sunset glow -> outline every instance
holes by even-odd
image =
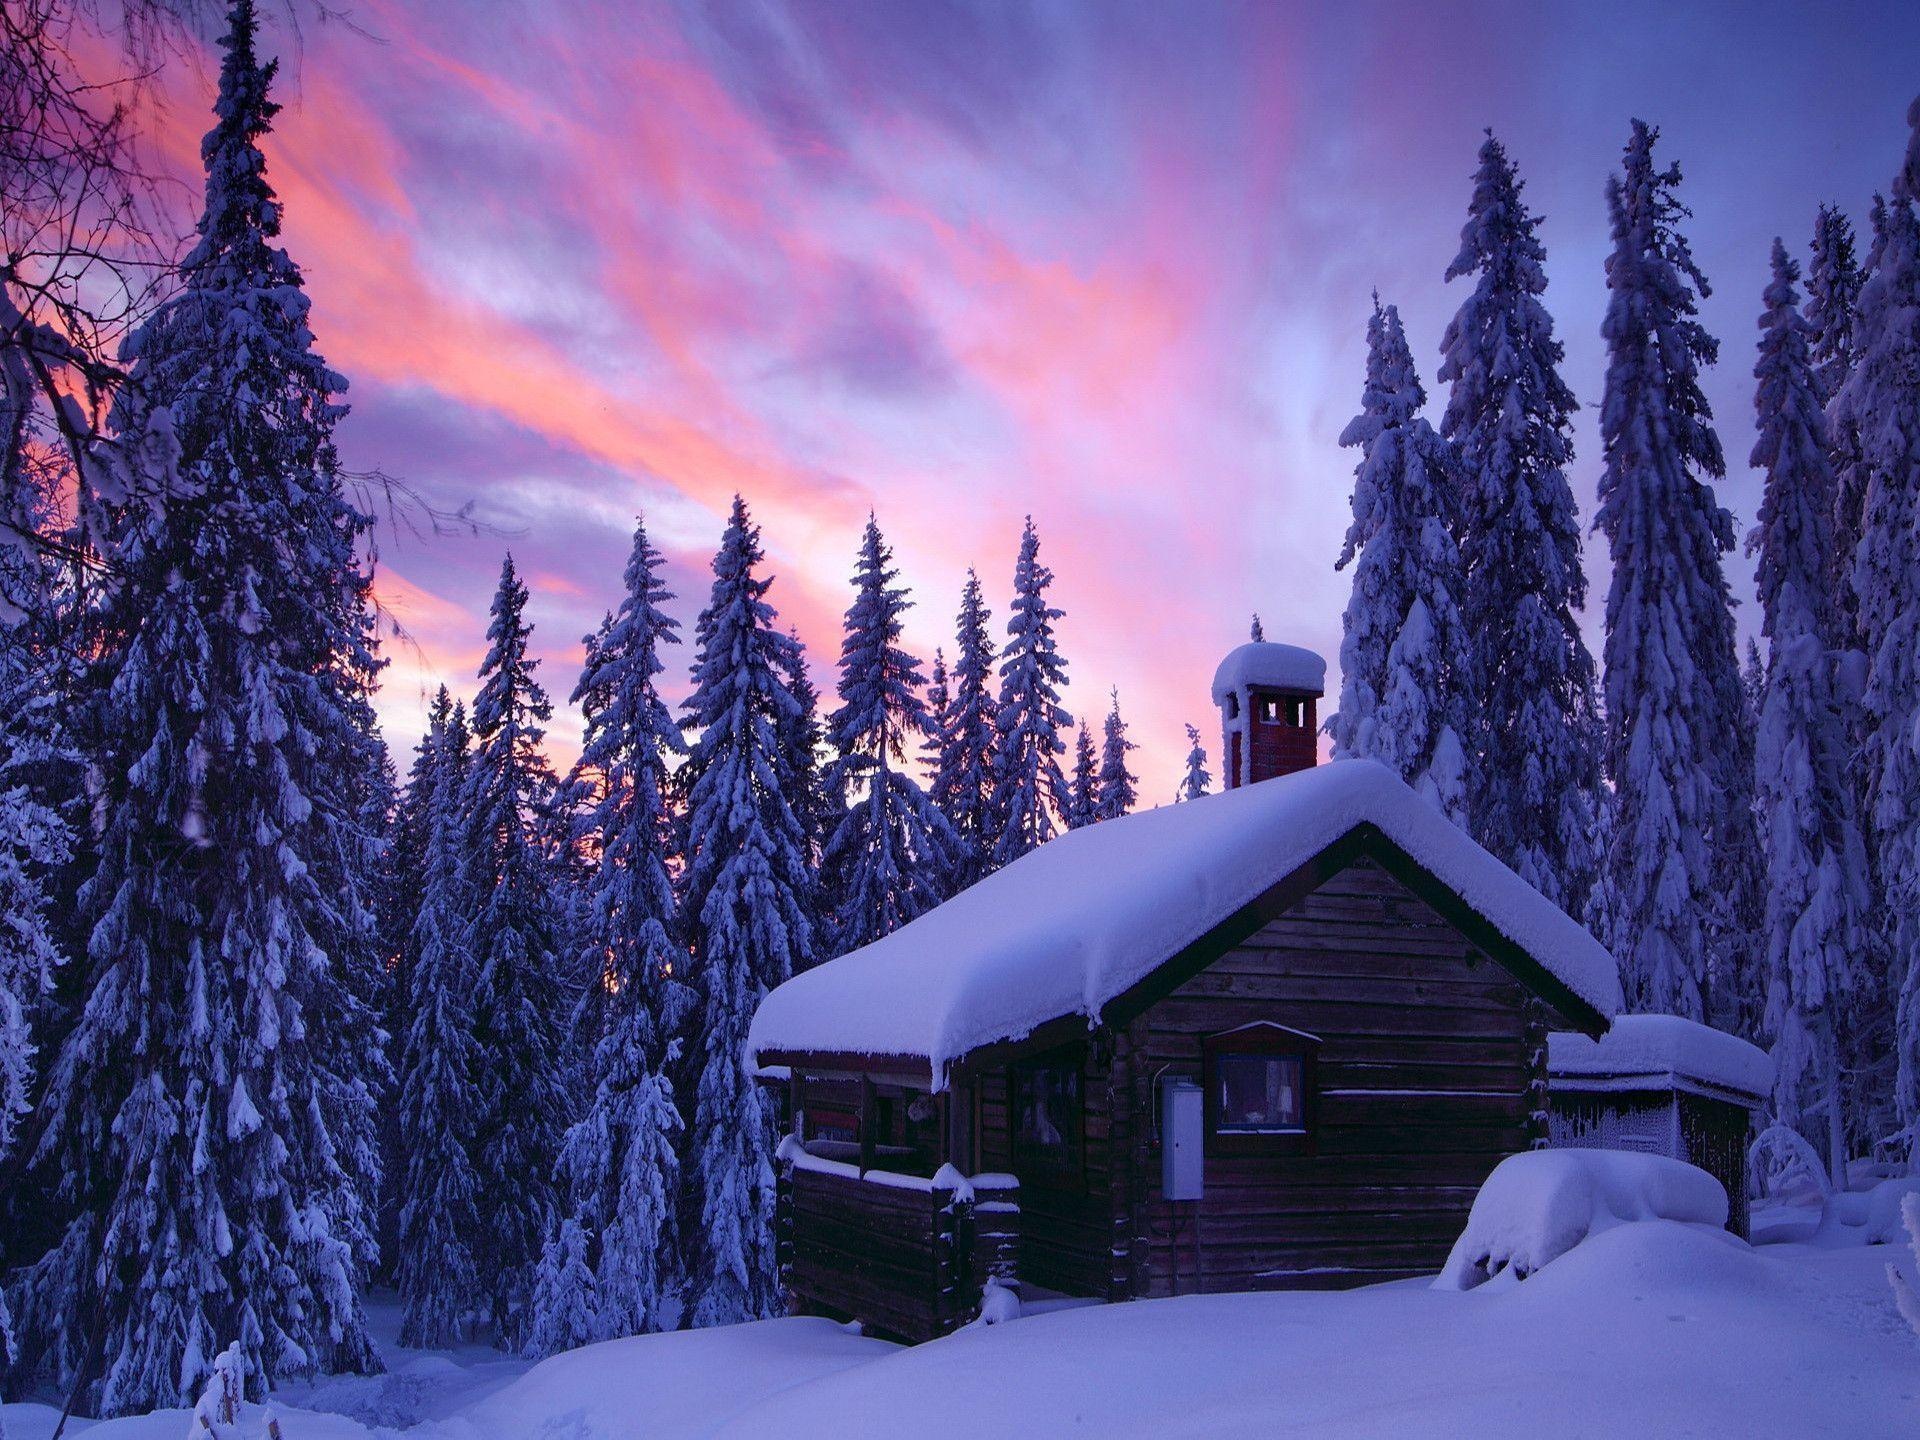
[[[1335,652],[1347,580],[1334,572],[1353,461],[1335,439],[1356,404],[1370,291],[1399,303],[1430,390],[1441,328],[1460,295],[1445,283],[1482,126],[1505,139],[1546,222],[1552,306],[1583,412],[1574,481],[1591,511],[1605,223],[1600,189],[1635,114],[1664,126],[1663,151],[1686,166],[1696,248],[1716,288],[1705,317],[1726,348],[1711,386],[1730,458],[1749,449],[1751,341],[1773,226],[1798,250],[1822,200],[1861,212],[1887,161],[1832,137],[1886,133],[1904,111],[1920,12],[1882,11],[1872,27],[1906,23],[1914,44],[1861,46],[1852,8],[1832,14],[1800,57],[1805,83],[1790,93],[1755,84],[1781,31],[1744,5],[1673,16],[1668,7],[1536,8],[1217,6],[631,6],[412,6],[380,0],[296,39],[279,26],[285,111],[266,144],[292,253],[306,271],[322,353],[353,382],[341,442],[350,465],[398,474],[440,506],[472,505],[480,536],[383,535],[379,590],[411,640],[392,646],[382,713],[396,749],[417,737],[429,686],[470,689],[501,549],[512,548],[533,590],[532,612],[552,689],[570,691],[583,635],[615,599],[633,513],[645,510],[691,622],[730,494],[750,498],[780,578],[771,598],[804,638],[827,690],[859,527],[874,508],[918,600],[909,639],[927,659],[949,635],[964,567],[979,567],[1001,625],[1021,516],[1033,513],[1055,572],[1075,712],[1099,710],[1116,684],[1140,746],[1146,800],[1170,797],[1191,719],[1217,744],[1205,679],[1257,609],[1272,636]],[[172,67],[160,143],[184,175],[195,160],[212,80],[204,64]],[[1743,464],[1722,493],[1745,527],[1758,494]],[[563,718],[554,742],[570,750],[578,721]]]

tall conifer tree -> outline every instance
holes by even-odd
[[[1187,755],[1185,772],[1177,798],[1181,800],[1191,800],[1199,798],[1209,793],[1212,777],[1207,767],[1208,758],[1198,728],[1188,723],[1185,728],[1190,747]]]
[[[1336,756],[1368,756],[1384,762],[1458,825],[1467,824],[1473,653],[1457,605],[1462,579],[1447,497],[1453,488],[1451,450],[1419,413],[1426,399],[1396,310],[1376,301],[1368,328],[1369,349],[1362,412],[1342,431],[1341,444],[1362,449],[1352,500],[1353,518],[1336,568],[1354,564],[1353,588],[1343,622],[1341,697],[1330,727]]]
[[[1515,168],[1491,132],[1481,148],[1468,219],[1446,279],[1473,277],[1475,286],[1445,330],[1439,380],[1452,388],[1441,429],[1460,454],[1455,522],[1464,576],[1459,605],[1476,652],[1475,782],[1470,804],[1476,836],[1533,886],[1575,916],[1583,915],[1597,869],[1594,815],[1600,792],[1597,675],[1578,623],[1586,592],[1577,509],[1564,469],[1572,461],[1571,422],[1577,403],[1558,373],[1564,353],[1544,304],[1544,253]]]
[[[1876,206],[1875,242],[1859,297],[1852,370],[1830,408],[1830,422],[1857,442],[1862,502],[1861,536],[1851,571],[1859,631],[1867,659],[1862,748],[1877,877],[1888,916],[1889,972],[1868,981],[1891,1000],[1895,1057],[1894,1097],[1911,1151],[1920,1151],[1920,758],[1912,739],[1920,730],[1920,499],[1920,279],[1920,98],[1908,109],[1909,147],[1890,199]]]
[[[950,828],[907,765],[909,746],[922,740],[933,726],[920,691],[925,682],[917,658],[900,647],[904,613],[911,605],[875,519],[869,515],[854,576],[855,599],[846,614],[838,691],[842,703],[829,720],[829,734],[838,756],[830,789],[848,800],[826,847],[824,867],[835,904],[831,942],[836,955],[877,940],[941,901],[941,880],[951,867],[953,844]]]
[[[670,1075],[673,1039],[686,1023],[694,999],[679,975],[685,956],[670,872],[671,825],[667,761],[685,745],[658,688],[664,647],[678,642],[678,625],[663,608],[673,598],[660,574],[664,560],[637,523],[620,606],[586,642],[586,663],[574,696],[586,719],[579,771],[592,779],[583,835],[596,859],[587,881],[587,953],[608,997],[604,1030],[594,1039],[591,1103],[562,1144],[560,1228],[548,1239],[537,1290],[530,1346],[537,1354],[660,1328],[677,1280],[680,1116]]]
[[[999,741],[992,687],[996,657],[989,624],[991,618],[977,574],[969,568],[956,621],[956,656],[951,678],[952,697],[942,729],[942,744],[935,773],[934,794],[956,838],[952,891],[961,890],[983,876],[991,867],[998,836],[993,805],[993,758]]]
[[[472,1009],[475,974],[471,947],[474,898],[469,884],[466,809],[470,743],[464,705],[453,703],[443,685],[436,697],[409,800],[424,820],[417,909],[406,952],[406,1028],[400,1040],[396,1113],[396,1181],[395,1252],[390,1258],[402,1305],[400,1343],[420,1347],[445,1346],[465,1337],[481,1298],[476,1246],[486,1242],[479,1218],[480,1184],[475,1167],[477,1066]]]
[[[560,980],[570,967],[543,834],[557,784],[542,747],[552,704],[534,675],[538,663],[529,652],[531,629],[524,615],[529,593],[507,556],[491,606],[488,642],[473,710],[473,749],[466,789],[467,858],[475,907],[472,932],[477,1119],[474,1156],[484,1234],[476,1252],[496,1334],[506,1345],[517,1348],[525,1337],[533,1275],[551,1219],[553,1176],[559,1137],[570,1117],[562,1082],[561,1021],[567,1007]]]
[[[1096,812],[1096,818],[1103,820],[1116,818],[1130,812],[1138,801],[1138,778],[1128,769],[1127,752],[1139,747],[1127,737],[1125,723],[1120,712],[1117,687],[1111,693],[1110,709],[1104,721]]]
[[[1836,1186],[1845,1187],[1847,1154],[1842,1031],[1849,1013],[1869,903],[1865,862],[1847,770],[1845,729],[1833,687],[1833,616],[1829,588],[1833,480],[1809,346],[1811,328],[1797,308],[1797,267],[1776,239],[1762,325],[1756,401],[1759,437],[1750,462],[1767,475],[1758,524],[1748,543],[1759,555],[1758,586],[1769,653],[1759,707],[1756,769],[1766,864],[1764,1028],[1775,1058],[1775,1107],[1778,1118],[1806,1129],[1821,1111],[1830,1172]]]
[[[786,789],[793,771],[781,752],[783,726],[800,708],[785,679],[800,664],[795,641],[775,628],[776,614],[764,598],[773,581],[755,573],[764,555],[745,504],[737,495],[713,568],[712,594],[698,621],[694,689],[686,704],[686,727],[694,732],[683,904],[692,943],[691,981],[698,995],[700,1048],[690,1136],[691,1210],[683,1230],[692,1253],[687,1305],[694,1325],[725,1324],[774,1314],[778,1305],[772,1247],[772,1115],[744,1060],[748,1025],[762,996],[812,959],[814,939],[804,900],[810,881],[803,833]]]
[[[1857,258],[1854,228],[1843,210],[1823,204],[1817,211],[1807,283],[1808,343],[1816,393],[1822,406],[1829,406],[1840,393],[1853,369],[1857,305],[1864,276]],[[1851,562],[1860,542],[1865,476],[1859,462],[1857,436],[1834,415],[1827,423],[1827,438],[1834,477],[1830,592],[1841,631],[1837,638],[1851,644],[1855,639],[1855,600],[1851,586]]]
[[[1014,594],[1007,631],[1009,639],[1000,664],[1001,681],[993,778],[994,863],[1006,864],[1052,837],[1056,830],[1056,816],[1069,797],[1058,759],[1067,749],[1060,731],[1074,721],[1060,703],[1060,687],[1066,683],[1066,661],[1059,655],[1053,626],[1065,613],[1051,606],[1045,595],[1054,575],[1039,559],[1039,538],[1030,516],[1026,520],[1015,571]]]
[[[47,1112],[55,1118],[36,1150],[71,1218],[56,1247],[24,1278],[26,1350],[69,1380],[78,1370],[90,1409],[107,1415],[189,1400],[227,1341],[239,1342],[255,1389],[341,1360],[373,1364],[356,1293],[364,1232],[342,1125],[352,1098],[322,1025],[346,1004],[337,957],[353,949],[364,913],[352,897],[327,892],[360,849],[348,757],[363,757],[353,699],[374,665],[359,544],[368,522],[346,499],[331,436],[345,382],[314,353],[300,271],[275,241],[281,219],[259,146],[278,107],[268,98],[275,67],[256,58],[253,7],[238,0],[223,42],[215,125],[204,140],[205,206],[177,293],[134,335],[112,421],[128,452],[165,468],[112,526],[114,588],[105,624],[122,642],[106,657],[97,870],[80,896],[89,936],[84,1010],[50,1070]]]
[[[1075,729],[1074,760],[1068,781],[1067,796],[1062,816],[1066,830],[1080,829],[1099,820],[1099,763],[1089,727],[1083,723]]]
[[[1607,760],[1615,796],[1607,864],[1614,917],[1613,944],[1630,1008],[1705,1018],[1714,917],[1724,914],[1728,859],[1720,850],[1752,788],[1726,742],[1740,724],[1742,708],[1729,596],[1720,558],[1733,544],[1732,523],[1707,482],[1724,474],[1724,461],[1699,376],[1719,348],[1697,319],[1697,298],[1709,292],[1678,225],[1687,213],[1676,196],[1679,168],[1655,169],[1656,130],[1635,120],[1622,174],[1608,180],[1613,246],[1606,268],[1610,298],[1603,329],[1609,356],[1601,420],[1604,461],[1596,523],[1609,542],[1614,572],[1606,606],[1605,685]]]

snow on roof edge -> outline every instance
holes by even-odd
[[[1670,1076],[1762,1099],[1772,1092],[1774,1065],[1768,1053],[1740,1038],[1693,1020],[1664,1014],[1617,1015],[1609,1032],[1598,1040],[1572,1032],[1551,1032],[1548,1042],[1548,1069],[1550,1081],[1557,1076],[1576,1081]]]
[[[1347,759],[1186,803],[1133,814],[1058,837],[884,939],[796,977],[766,996],[749,1031],[749,1055],[780,1051],[925,1058],[939,1087],[950,1061],[986,1044],[1022,1039],[1043,1024],[1077,1014],[1093,1025],[1105,1006],[1196,939],[1359,826],[1370,823],[1497,931],[1603,1017],[1620,1007],[1617,966],[1597,941],[1377,762]]]

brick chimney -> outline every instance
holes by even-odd
[[[1325,662],[1320,655],[1301,647],[1256,640],[1234,649],[1221,663],[1213,679],[1212,696],[1222,715],[1224,786],[1230,789],[1315,766],[1318,754],[1317,700],[1324,694]]]

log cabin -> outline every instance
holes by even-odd
[[[882,940],[797,976],[765,997],[748,1039],[751,1063],[786,1088],[789,1134],[778,1151],[777,1254],[792,1309],[860,1320],[870,1331],[912,1341],[944,1333],[1021,1293],[1115,1300],[1203,1291],[1357,1285],[1436,1271],[1495,1163],[1547,1139],[1547,1033],[1603,1034],[1621,1002],[1614,961],[1594,939],[1380,764],[1355,759],[1318,765],[1314,729],[1325,664],[1297,647],[1257,642],[1229,654],[1214,680],[1228,759],[1223,793],[1107,821],[1059,836]]]

